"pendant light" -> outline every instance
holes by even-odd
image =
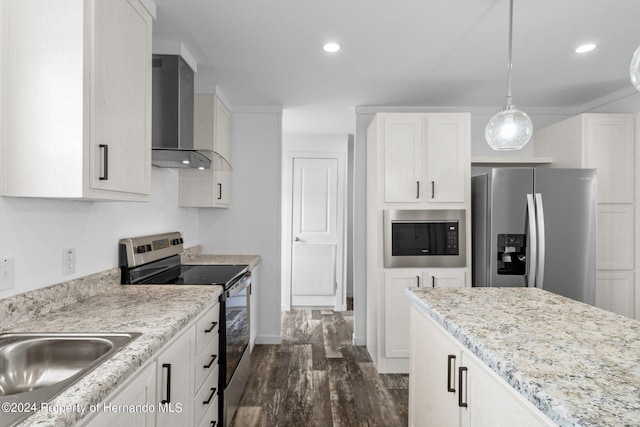
[[[485,131],[485,137],[488,144],[495,150],[515,150],[520,149],[525,146],[530,139],[533,131],[532,123],[527,114],[519,110],[512,104],[511,83],[512,59],[513,5],[513,0],[510,0],[509,31],[508,66],[507,98],[504,110],[494,115],[487,124]]]
[[[630,78],[632,83],[637,90],[640,91],[640,46],[635,52],[632,58],[630,66]]]

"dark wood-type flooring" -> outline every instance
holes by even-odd
[[[408,375],[378,375],[365,347],[352,346],[353,311],[342,312],[311,310],[284,312],[282,322],[282,345],[257,345],[252,353],[251,374],[232,425],[236,427],[269,426],[378,426],[392,427],[407,426],[408,388]]]

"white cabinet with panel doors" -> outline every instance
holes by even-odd
[[[231,161],[230,155],[231,147],[231,113],[217,94],[195,94],[194,101],[194,147],[199,150],[214,151],[224,158],[227,162]],[[230,201],[230,190],[231,170],[216,170],[222,163],[215,160],[212,164],[212,170],[202,170],[180,169],[180,175],[179,198],[181,207],[215,207],[228,208]]]
[[[367,129],[366,217],[367,221],[367,289],[366,338],[367,348],[379,373],[407,373],[409,368],[408,302],[404,293],[407,288],[420,286],[451,287],[465,287],[470,273],[471,245],[467,245],[461,256],[464,260],[460,267],[449,268],[412,265],[400,268],[385,268],[383,263],[385,245],[390,245],[384,240],[384,210],[437,211],[455,210],[464,212],[465,224],[459,231],[467,242],[471,242],[470,200],[470,113],[377,113]]]
[[[3,0],[1,4],[5,39],[1,48],[0,65],[5,83],[2,96],[3,128],[1,168],[3,172],[0,193],[9,196],[82,199],[147,201],[151,188],[151,74],[152,16],[139,0],[52,0],[44,2],[33,0]],[[39,19],[33,19],[35,10]]]
[[[470,427],[551,426],[555,425],[552,421],[500,378],[449,334],[432,320],[411,306],[411,362],[409,380],[409,427],[416,427],[436,425],[440,427]]]
[[[384,319],[381,338],[384,343],[384,351],[378,355],[379,366],[378,371],[383,372],[388,370],[408,372],[409,344],[409,302],[405,294],[406,289],[421,287],[465,287],[465,269],[387,269],[384,273],[384,294],[382,298],[384,309]]]
[[[636,204],[640,187],[637,182],[640,177],[636,170],[640,153],[635,150],[639,121],[636,114],[581,114],[534,132],[535,154],[543,156],[553,156],[554,160],[550,167],[583,168],[592,168],[597,170],[597,219],[596,248],[596,306],[636,319],[640,319],[640,287],[635,268],[640,262],[640,254],[635,244],[640,238],[640,231],[636,227],[639,213]]]
[[[81,425],[96,426],[182,426],[217,425],[219,418],[218,396],[219,392],[219,305],[216,301],[210,305],[162,348],[156,357],[146,363],[137,373],[98,405],[100,409],[107,405],[140,405],[140,408],[152,406],[152,412],[139,410],[128,412],[104,410],[82,420]]]
[[[414,208],[423,207],[428,208],[431,204],[446,203],[465,203],[465,169],[468,165],[467,148],[469,137],[469,127],[468,116],[457,114],[417,114],[413,115],[382,115],[375,124],[383,147],[383,159],[380,163],[384,180],[384,203],[411,203]]]

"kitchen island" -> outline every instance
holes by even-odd
[[[454,370],[455,375],[468,375],[467,384],[447,380],[449,386],[470,392],[459,398],[466,405],[457,416],[461,425],[481,425],[472,412],[477,409],[471,399],[474,395],[473,370],[466,371],[465,360],[484,368],[520,400],[542,425],[556,424],[562,426],[603,426],[640,425],[640,322],[536,288],[469,288],[453,289],[408,289],[412,310],[412,349],[420,354],[411,354],[413,368],[422,369],[432,349],[428,345],[420,347],[420,325],[439,330],[443,336],[461,349],[458,364],[463,371]],[[494,410],[506,410],[507,403],[496,401]],[[414,391],[422,386],[412,370]],[[481,399],[486,392],[477,386],[474,394]],[[414,409],[411,402],[424,396],[410,396],[410,412]],[[448,363],[457,363],[445,357],[445,377]]]

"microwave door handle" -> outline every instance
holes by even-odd
[[[539,246],[538,257],[538,264],[536,276],[536,286],[543,289],[544,270],[546,250],[545,227],[545,219],[542,199],[542,195],[539,193],[535,193],[536,207],[536,213],[538,233],[538,242]]]
[[[528,280],[527,287],[535,287],[536,281],[537,257],[537,245],[536,214],[533,194],[527,194],[528,233],[529,235],[529,251],[528,274]]]

